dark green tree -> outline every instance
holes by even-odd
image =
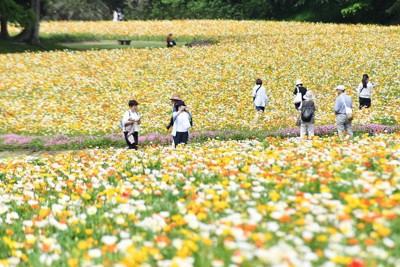
[[[29,26],[35,19],[35,15],[33,11],[29,8],[24,7],[24,6],[19,4],[13,0],[2,0],[0,3],[0,14],[1,28],[0,39],[9,39],[10,37],[8,31],[8,23],[14,23],[19,25],[24,28]]]

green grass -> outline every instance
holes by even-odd
[[[130,45],[121,45],[115,40],[103,40],[99,41],[91,41],[77,42],[73,42],[57,43],[60,45],[69,49],[75,50],[108,49],[132,48],[151,48],[166,47],[166,43],[161,41],[145,41],[141,40],[137,41],[136,40],[132,40]],[[177,43],[178,46],[183,46],[185,43]]]
[[[121,36],[115,36],[111,41],[109,36],[102,36],[87,34],[53,34],[49,35],[45,34],[40,36],[41,44],[39,45],[34,45],[26,43],[15,42],[12,40],[0,40],[0,54],[12,53],[35,52],[62,50],[68,49],[71,50],[91,50],[110,49],[133,48],[151,48],[166,47],[165,36],[131,36],[127,37]],[[183,37],[176,40],[177,42],[177,46],[182,46],[186,43],[201,38]],[[131,40],[131,45],[121,45],[116,41],[120,39],[126,39]]]
[[[42,41],[41,45],[34,45],[26,43],[15,42],[11,40],[0,40],[0,54],[13,53],[34,52],[50,51],[57,50],[62,50],[66,48],[64,47],[59,45],[45,40]]]

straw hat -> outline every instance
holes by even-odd
[[[179,94],[173,94],[170,99],[171,100],[176,101],[180,101],[181,99]]]

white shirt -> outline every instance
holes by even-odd
[[[268,101],[268,98],[266,94],[266,90],[264,86],[256,85],[255,85],[252,90],[252,96],[255,97],[254,104],[256,106],[258,106],[265,107]],[[258,91],[256,90],[260,87],[260,88]],[[256,92],[257,91],[257,94]]]
[[[372,94],[374,85],[373,83],[368,82],[367,85],[367,87],[363,89],[363,85],[364,84],[360,83],[357,88],[357,93],[359,97],[366,98],[370,98]]]
[[[129,119],[138,120],[142,117],[141,116],[137,111],[133,112],[129,110],[125,112],[122,119],[123,123],[124,123],[124,127],[123,131],[126,131],[125,128],[126,127],[130,125],[125,125],[125,123],[129,121]],[[139,131],[139,126],[138,122],[133,123],[134,131]]]
[[[190,123],[189,118],[189,114],[186,112],[181,112],[178,116],[178,112],[173,112],[173,119],[175,119],[173,124],[172,135],[175,136],[176,136],[176,132],[187,132],[191,126]]]

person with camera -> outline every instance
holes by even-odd
[[[124,136],[129,149],[133,149],[137,150],[138,148],[138,138],[139,126],[141,122],[141,116],[139,112],[138,111],[138,102],[135,100],[130,100],[128,103],[129,109],[124,114],[122,118]]]
[[[373,87],[376,85],[373,83],[369,82],[369,76],[366,74],[364,74],[361,81],[356,90],[359,97],[359,107],[360,111],[362,108],[370,108],[371,104],[371,96],[373,91]]]
[[[172,134],[174,142],[175,147],[180,144],[187,144],[189,136],[189,128],[191,127],[190,118],[190,114],[187,110],[185,103],[181,100],[177,101],[176,106],[177,111],[173,111],[173,119]]]

